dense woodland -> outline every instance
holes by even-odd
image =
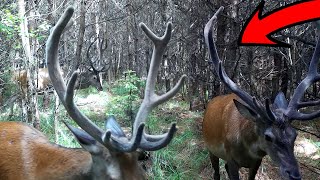
[[[320,31],[320,22],[314,21],[282,30],[272,35],[277,39],[291,45],[291,47],[237,46],[240,32],[245,22],[260,2],[259,0],[242,1],[238,0],[92,0],[34,0],[30,1],[20,0],[1,0],[0,7],[0,103],[2,113],[0,120],[16,120],[27,122],[40,130],[44,125],[41,120],[43,110],[56,114],[58,103],[49,104],[55,97],[52,86],[40,87],[41,69],[46,67],[45,58],[45,45],[50,32],[64,10],[70,5],[75,6],[75,14],[60,40],[59,59],[66,82],[74,70],[98,72],[105,92],[111,92],[112,86],[127,78],[131,78],[138,83],[134,92],[130,90],[128,93],[137,93],[133,98],[139,99],[143,97],[143,82],[147,74],[152,53],[152,44],[139,27],[139,23],[143,22],[158,35],[162,35],[168,22],[172,22],[173,28],[172,37],[164,54],[160,72],[157,78],[157,92],[162,93],[168,91],[176,84],[182,74],[186,74],[188,78],[177,99],[186,103],[188,110],[203,112],[208,101],[214,97],[230,91],[222,84],[209,63],[209,55],[204,41],[203,30],[206,23],[221,5],[225,8],[216,21],[215,38],[219,55],[229,76],[240,86],[253,96],[257,97],[262,100],[268,98],[273,99],[279,91],[283,91],[288,100],[298,84],[304,78]],[[264,13],[297,1],[271,0],[265,2]],[[316,82],[305,92],[305,99],[316,100],[320,98],[320,83]],[[131,111],[126,113],[131,120],[137,110],[135,103],[125,106]],[[311,132],[319,137],[320,133],[320,123],[313,123]],[[19,79],[24,72],[26,80]],[[319,109],[319,105],[306,110]],[[319,171],[319,163],[313,167]],[[301,127],[304,131],[309,130]]]
[[[274,98],[277,92],[282,91],[289,97],[303,76],[310,60],[316,40],[318,29],[317,22],[312,22],[286,29],[274,35],[278,40],[291,44],[291,48],[259,47],[239,47],[237,44],[241,27],[260,1],[173,1],[78,1],[8,1],[1,2],[1,104],[4,104],[13,92],[12,86],[19,83],[11,80],[13,71],[26,70],[36,73],[31,73],[29,79],[37,79],[37,69],[45,67],[45,43],[51,28],[68,5],[74,5],[76,9],[76,15],[66,31],[61,44],[60,60],[67,79],[76,68],[89,69],[91,64],[98,69],[103,69],[102,82],[110,84],[120,78],[124,73],[130,70],[135,72],[137,76],[142,78],[146,76],[152,50],[152,46],[143,35],[138,25],[141,21],[156,31],[162,33],[167,22],[173,22],[173,36],[163,62],[163,67],[159,76],[159,89],[166,91],[183,73],[187,74],[189,78],[182,93],[184,100],[190,102],[190,110],[201,103],[203,109],[209,98],[227,92],[213,73],[211,73],[208,63],[208,56],[203,37],[203,29],[206,22],[220,6],[227,7],[217,21],[217,43],[220,56],[225,63],[225,68],[232,78],[253,95],[263,98]],[[292,2],[272,1],[267,1],[265,5],[266,12]],[[319,97],[319,84],[314,84],[306,94],[308,98],[315,99]],[[28,94],[33,94],[38,84],[29,83]],[[34,103],[33,98],[29,97],[28,104]],[[36,113],[32,109],[30,113]],[[30,118],[29,123],[34,121]],[[31,109],[36,107],[31,105]]]

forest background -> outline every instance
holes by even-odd
[[[288,43],[291,47],[238,46],[239,34],[245,22],[260,2],[256,0],[243,1],[237,0],[113,0],[34,0],[30,1],[20,0],[1,0],[0,7],[0,102],[1,109],[0,120],[12,120],[26,122],[45,132],[52,141],[71,147],[78,146],[75,142],[69,140],[70,134],[60,121],[69,118],[53,93],[52,87],[39,88],[40,68],[45,68],[45,44],[51,29],[67,6],[72,5],[76,8],[73,22],[64,33],[60,44],[59,57],[63,70],[65,79],[68,80],[72,72],[78,69],[87,70],[93,68],[101,70],[100,75],[104,89],[99,91],[92,87],[87,89],[79,90],[77,94],[78,104],[89,117],[102,124],[106,116],[112,114],[121,120],[123,125],[130,127],[142,97],[144,84],[152,53],[152,44],[137,25],[142,22],[159,35],[164,32],[167,22],[172,22],[173,28],[172,37],[165,54],[157,80],[157,92],[162,93],[170,90],[182,74],[187,74],[188,78],[179,95],[167,105],[159,107],[149,119],[149,127],[151,131],[160,131],[167,128],[171,121],[177,122],[180,129],[172,147],[156,153],[146,163],[150,177],[159,178],[183,179],[190,177],[205,179],[212,176],[208,155],[201,138],[201,127],[202,115],[208,101],[214,97],[229,92],[212,71],[208,63],[209,58],[203,35],[203,29],[205,24],[220,6],[226,7],[217,20],[215,36],[218,52],[230,77],[251,95],[261,99],[274,98],[280,90],[289,98],[298,84],[303,79],[313,52],[320,29],[320,22],[314,21],[282,30],[273,35],[279,40]],[[303,123],[298,121],[294,124],[300,131],[301,142],[307,142],[309,148],[302,148],[300,155],[304,160],[303,172],[313,178],[318,178],[320,171],[320,121],[316,120]],[[296,1],[270,0],[265,3],[264,12],[268,12]],[[320,98],[320,83],[316,82],[306,91],[305,99],[315,100]],[[261,168],[259,179],[277,178],[277,171],[267,173],[265,169],[274,169],[267,158],[266,165]],[[22,81],[16,78],[16,72],[27,71],[27,88],[24,89]],[[196,160],[192,162],[187,159],[193,154]],[[320,107],[313,107],[304,111],[311,111]],[[172,152],[176,157],[168,156]],[[187,142],[188,146],[182,146]],[[246,175],[245,170],[242,175]]]

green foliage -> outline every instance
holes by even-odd
[[[95,87],[89,86],[89,87],[84,89],[76,90],[76,93],[77,97],[83,97],[81,98],[89,96],[91,94],[97,94],[98,92],[98,91]]]
[[[130,121],[133,116],[137,110],[139,105],[138,99],[139,101],[140,97],[140,87],[144,87],[145,81],[142,80],[138,77],[137,76],[134,71],[127,71],[122,78],[116,81],[114,85],[111,89],[111,91],[114,96],[112,97],[107,109],[107,115],[114,115],[118,118],[126,120],[126,122]]]
[[[22,20],[19,16],[17,12],[17,7],[16,3],[12,3],[12,4],[5,6],[0,9],[0,34],[3,39],[4,40],[9,41],[14,40],[19,36],[24,36],[27,34],[21,34],[20,31],[20,24]],[[49,24],[46,22],[36,22],[42,24],[37,24],[37,27],[34,29],[29,29],[29,32],[30,31],[28,35],[33,38],[37,38],[40,41],[45,41],[47,37],[47,32],[49,28]],[[21,45],[20,41],[12,41],[14,42],[14,46],[12,46],[16,49],[20,49]]]
[[[0,18],[1,16],[0,23],[0,33],[4,35],[8,39],[12,39],[18,35],[19,33],[19,25],[21,21],[21,20],[17,14],[12,13],[15,7],[11,6],[8,7],[1,10],[0,11]]]
[[[5,69],[5,71],[4,72],[0,74],[0,77],[4,84],[3,89],[3,94],[2,94],[4,99],[6,99],[10,97],[12,95],[17,93],[19,89],[16,82],[12,80],[13,78],[12,71],[12,67],[7,64],[3,64]]]
[[[194,120],[191,115],[191,118],[183,119],[183,127],[187,129],[179,129],[172,141],[167,147],[153,153],[152,156],[152,167],[150,167],[151,172],[149,174],[149,178],[154,180],[167,179],[173,180],[188,179],[201,179],[199,174],[204,167],[209,166],[208,156],[208,152],[201,146],[199,146],[200,139],[201,137],[195,132],[194,128]],[[147,124],[149,132],[152,134],[158,134],[163,132],[163,129],[159,127],[169,127],[170,123],[180,121],[177,119],[178,115],[182,111],[181,107],[184,107],[184,103],[179,105],[176,101],[170,101],[163,107],[156,109],[152,116],[149,116]],[[182,126],[179,122],[177,124],[179,127],[179,123]]]
[[[40,120],[41,127],[41,131],[46,134],[46,135],[51,142],[56,142],[54,143],[60,144],[67,147],[80,147],[80,146],[76,141],[72,134],[69,130],[61,120],[62,119],[69,123],[70,124],[74,125],[74,123],[67,115],[62,113],[62,111],[57,115],[58,119],[58,121],[54,122],[53,112],[54,110],[54,106],[50,106],[52,107],[50,113],[47,114],[42,112]]]
[[[54,119],[55,103],[52,97],[49,105],[49,109],[39,109],[41,112],[41,129],[47,136],[50,140],[55,142],[58,144],[68,147],[80,147],[79,143],[75,139],[72,134],[62,121],[63,121],[75,127],[79,126],[70,117],[66,112],[65,108],[61,104],[59,107],[57,117],[57,119],[54,123]],[[104,114],[100,114],[96,111],[101,107],[105,107],[105,104],[107,104],[107,94],[103,92],[99,92],[94,88],[87,88],[85,89],[77,90],[76,93],[75,102],[78,106],[81,112],[84,114],[98,126],[103,128],[104,122]],[[43,98],[39,98],[39,107],[41,107],[42,99]],[[100,101],[96,99],[104,99]]]
[[[50,27],[50,25],[46,22],[42,22],[42,24],[39,24],[36,29],[30,31],[29,34],[30,37],[36,38],[40,41],[45,41],[47,37],[46,32],[47,34],[47,32]]]
[[[129,70],[129,71],[124,72],[124,76],[116,82],[112,90],[113,93],[120,96],[127,95],[131,92],[133,98],[136,97],[136,99],[139,92],[139,90],[138,88],[144,85],[142,80],[136,75],[135,71],[133,71]]]

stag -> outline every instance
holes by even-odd
[[[287,179],[296,180],[301,179],[298,163],[294,155],[294,142],[297,135],[296,131],[291,124],[293,120],[300,120],[302,121],[311,120],[320,116],[320,111],[313,112],[309,114],[299,112],[299,109],[309,106],[319,105],[320,101],[302,102],[303,95],[307,88],[313,83],[320,80],[320,76],[317,69],[319,63],[320,47],[319,39],[310,63],[309,70],[306,77],[300,83],[294,91],[295,92],[288,103],[283,92],[280,91],[271,105],[268,98],[263,105],[257,98],[251,96],[230,79],[226,73],[217,52],[215,43],[212,36],[213,30],[213,21],[217,18],[217,14],[224,8],[222,6],[205,26],[204,32],[205,42],[208,48],[210,55],[212,64],[220,79],[232,92],[232,94],[223,95],[213,98],[208,104],[204,115],[203,128],[203,135],[206,146],[209,149],[211,162],[214,169],[214,179],[220,179],[219,168],[219,158],[226,161],[226,169],[230,179],[239,179],[239,168],[244,167],[249,168],[249,179],[254,180],[255,176],[264,156],[269,155],[274,163],[280,167],[280,173],[283,178]]]
[[[73,73],[67,87],[59,70],[58,53],[59,41],[63,31],[75,10],[71,7],[68,7],[53,29],[47,41],[46,48],[46,57],[50,78],[55,89],[63,105],[70,116],[83,130],[74,127],[70,125],[66,124],[82,147],[82,149],[65,148],[49,142],[47,138],[39,131],[22,123],[14,122],[4,122],[0,123],[0,175],[1,179],[17,180],[31,180],[35,179],[44,180],[86,180],[91,179],[98,180],[102,179],[125,180],[137,180],[146,179],[145,173],[138,162],[138,150],[155,151],[165,147],[170,143],[177,129],[175,123],[172,124],[168,132],[160,135],[156,135],[148,134],[144,128],[148,115],[156,106],[167,101],[175,95],[181,87],[186,77],[185,75],[181,77],[175,87],[168,92],[160,96],[155,93],[156,78],[164,51],[170,39],[172,26],[169,22],[166,29],[165,35],[161,37],[156,36],[147,26],[141,23],[140,26],[144,32],[152,41],[154,45],[151,63],[146,83],[145,96],[139,109],[134,122],[132,135],[127,137],[114,117],[109,117],[106,122],[106,130],[101,129],[80,112],[74,101],[74,90],[78,75],[78,71]]]
[[[101,71],[96,69],[92,66],[91,67],[91,68],[80,71],[79,76],[79,77],[76,82],[75,87],[75,89],[83,89],[87,88],[91,86],[96,88],[98,91],[102,91],[103,89],[102,84],[102,80],[100,76]]]
[[[90,64],[90,67],[83,71],[80,71],[80,76],[77,80],[75,87],[77,89],[82,89],[87,88],[90,86],[91,86],[95,87],[98,91],[102,91],[103,90],[102,83],[102,79],[100,74],[108,70],[107,66],[105,63],[102,67],[96,68],[95,66],[95,62],[97,61],[92,61],[90,55],[90,50],[93,45],[96,42],[97,38],[95,41],[91,42],[87,50],[86,57]],[[103,44],[103,43],[104,42],[100,43]]]

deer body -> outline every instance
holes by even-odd
[[[250,120],[248,120],[240,114],[235,105],[232,99],[241,100],[234,94],[229,94],[227,95],[219,96],[214,98],[208,103],[206,111],[204,115],[203,128],[203,134],[204,140],[208,149],[209,149],[210,153],[226,161],[235,161],[239,166],[248,168],[252,168],[256,166],[266,154],[263,148],[264,144],[259,137],[256,131],[256,124]]]
[[[47,88],[51,83],[47,68],[39,68],[36,76],[34,82],[37,88],[37,90],[41,90]],[[14,72],[13,79],[17,81],[19,81],[18,82],[22,88],[22,89],[26,89],[27,87],[28,79],[28,75],[26,70],[20,70],[22,71],[18,71]]]
[[[80,76],[77,81],[76,84],[75,88],[78,89],[83,89],[87,88],[91,86],[95,87],[98,91],[102,91],[103,90],[101,80],[99,74],[100,72],[96,71],[92,71],[88,69],[86,69],[80,73]],[[35,88],[39,91],[44,89],[47,88],[52,85],[51,82],[48,71],[48,68],[39,68],[37,74],[38,75],[33,78],[35,78],[34,83],[37,88]],[[21,71],[16,71],[13,76],[13,80],[17,81],[21,87],[21,88],[25,94],[27,89],[28,83],[28,75],[26,70],[19,70]],[[63,72],[62,69],[60,72],[61,72],[63,76]]]
[[[38,71],[38,76],[35,81],[35,83],[37,87],[38,90],[44,89],[48,87],[51,83],[47,68],[40,68]]]
[[[1,122],[0,125],[0,178],[3,179],[13,180],[34,179],[74,179],[78,178],[82,175],[88,174],[91,168],[92,161],[89,153],[82,149],[76,149],[66,148],[50,143],[46,136],[39,131],[25,124],[16,122]]]
[[[13,79],[12,77],[13,80],[18,82],[19,85],[23,91],[26,91],[28,81],[27,76],[27,71],[25,70],[18,70],[20,71],[15,71],[13,75]]]
[[[51,85],[51,81],[48,73],[48,69],[46,68],[39,68],[37,71],[37,76],[34,77],[34,85],[36,86],[36,90],[39,91],[43,90],[47,88]],[[13,80],[18,82],[19,85],[24,96],[25,94],[26,96],[28,84],[28,80],[29,76],[26,70],[17,70],[19,71],[15,71],[13,75]],[[62,70],[61,73],[63,74]]]
[[[123,179],[141,179],[143,176],[143,169],[133,169],[136,168],[140,168],[137,159],[138,158],[137,154],[124,154],[113,157],[107,149],[100,145],[96,146],[102,149],[101,154],[92,154],[87,150],[79,148],[67,148],[51,143],[43,133],[23,123],[15,122],[0,122],[0,179],[11,180],[82,180],[99,179],[103,180],[108,179],[121,179],[118,177],[123,176]],[[105,177],[106,172],[102,171],[109,171],[110,175]],[[107,163],[107,160],[114,163]]]

